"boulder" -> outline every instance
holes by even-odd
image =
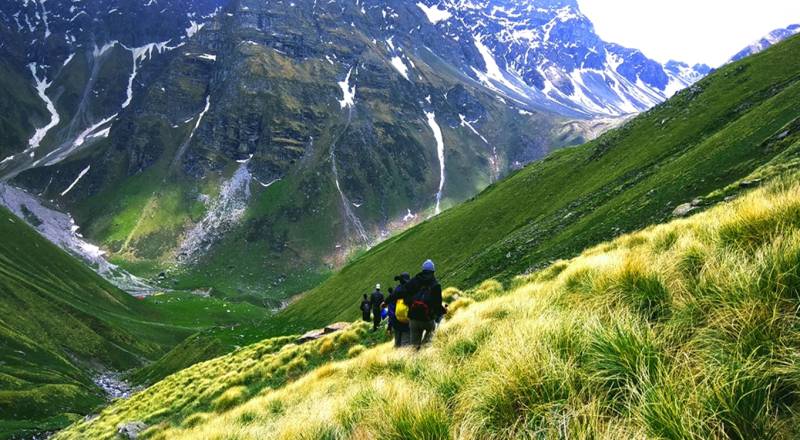
[[[343,330],[349,327],[350,323],[346,322],[336,322],[338,323],[331,324],[321,329],[317,329],[309,331],[304,334],[298,338],[296,342],[299,344],[318,339],[327,334],[328,334]]]
[[[126,439],[137,439],[140,433],[148,427],[146,424],[140,421],[131,421],[119,425],[117,429],[117,433],[121,436]]]
[[[761,179],[755,179],[753,180],[744,180],[739,183],[739,187],[742,188],[751,188],[759,185],[761,181]]]
[[[325,334],[324,329],[316,329],[307,332],[298,338],[296,342],[300,344],[318,339]]]
[[[350,326],[350,322],[336,322],[338,323],[334,323],[327,326],[323,329],[324,333],[327,334],[343,330]]]
[[[698,208],[690,203],[685,203],[676,207],[673,211],[672,215],[675,217],[685,217],[693,211]]]

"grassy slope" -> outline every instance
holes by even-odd
[[[783,170],[788,163],[797,168],[800,142],[793,145],[794,157],[763,166],[757,176],[779,175],[761,188],[690,218],[648,228],[590,248],[570,261],[559,261],[535,273],[516,278],[508,290],[492,279],[465,293],[449,289],[451,315],[438,332],[432,347],[418,354],[384,345],[366,350],[346,346],[363,336],[365,326],[302,347],[286,346],[275,352],[278,340],[269,340],[180,372],[129,400],[118,402],[94,420],[77,424],[55,438],[113,438],[118,423],[141,419],[152,426],[144,435],[150,439],[244,439],[248,438],[303,439],[379,438],[384,439],[634,438],[719,439],[729,438],[770,439],[797,438],[800,380],[796,372],[800,346],[797,311],[800,303],[800,175]],[[334,361],[304,373],[327,358]],[[358,357],[340,361],[345,352]]]
[[[353,325],[348,329],[299,346],[294,344],[295,336],[271,338],[210,361],[197,364],[169,377],[138,394],[136,398],[118,401],[101,413],[103,425],[91,426],[76,426],[74,431],[61,433],[66,437],[79,438],[115,438],[116,425],[138,418],[149,424],[162,423],[164,427],[183,424],[193,425],[202,421],[215,413],[237,405],[262,391],[283,386],[321,365],[356,355],[367,348],[384,341],[384,334],[368,332],[369,325],[362,322]],[[277,405],[274,410],[281,411]]]
[[[166,296],[140,301],[112,286],[81,263],[48,242],[8,211],[0,207],[0,438],[14,433],[62,426],[69,422],[70,414],[86,414],[104,401],[103,393],[91,381],[92,370],[99,368],[125,370],[138,366],[146,359],[154,359],[196,331],[212,326],[265,319],[267,311],[250,305],[227,305],[215,300],[206,300],[186,295]]]
[[[440,278],[452,286],[469,287],[487,277],[496,275],[503,279],[562,258],[623,232],[665,220],[677,205],[738,180],[785,149],[798,135],[797,127],[800,108],[800,38],[793,38],[763,53],[720,69],[697,85],[595,141],[579,147],[559,151],[488,188],[477,197],[379,245],[300,298],[272,321],[274,335],[356,316],[358,298],[377,281],[387,283],[397,272],[415,269],[428,256],[437,261]],[[777,139],[785,130],[791,130],[788,137]]]
[[[151,384],[175,372],[196,364],[231,352],[240,347],[260,341],[267,337],[263,323],[272,315],[268,310],[246,303],[232,303],[213,298],[205,299],[189,294],[179,293],[148,298],[147,300],[156,306],[166,322],[204,329],[184,340],[156,361],[136,371],[131,377],[133,382],[139,384]]]
[[[46,241],[21,221],[4,209],[0,210],[0,340],[3,348],[0,352],[0,408],[4,420],[0,422],[0,436],[3,424],[10,420],[39,419],[71,412],[86,412],[102,401],[102,394],[92,383],[86,371],[74,359],[98,361],[111,368],[123,369],[138,365],[140,358],[156,356],[161,350],[161,344],[175,344],[181,332],[166,332],[138,321],[139,316],[153,312],[133,298],[110,285],[85,266]]]

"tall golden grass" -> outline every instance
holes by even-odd
[[[58,438],[110,434],[125,417],[160,422],[146,431],[146,439],[549,439],[609,439],[632,438],[699,439],[788,439],[800,437],[800,362],[800,183],[786,176],[734,200],[694,216],[626,235],[515,281],[510,289],[492,279],[465,293],[449,288],[450,316],[437,332],[432,346],[419,352],[382,345],[369,349],[353,342],[365,332],[360,329],[307,346],[283,348],[268,359],[223,358],[206,363],[205,374],[215,374],[214,384],[198,390],[177,374],[169,379],[186,387],[160,387],[152,399],[174,400],[178,394],[209,402],[181,419],[159,416],[153,407],[139,407],[135,396],[126,407],[111,407],[101,417],[61,434]],[[314,362],[314,356],[344,350],[347,354],[280,385],[254,388],[243,378],[257,371],[266,377],[282,369],[289,375],[292,362]],[[336,337],[346,342],[339,348]]]

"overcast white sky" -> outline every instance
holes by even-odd
[[[692,64],[702,62],[715,67],[720,65],[741,49],[775,29],[800,22],[800,0],[584,0],[577,0],[582,11],[594,24],[597,32],[603,40],[642,50],[649,57],[662,62],[674,59]]]

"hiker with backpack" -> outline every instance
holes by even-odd
[[[363,299],[360,305],[360,309],[362,313],[362,319],[366,322],[370,322],[371,318],[370,314],[371,310],[370,302],[366,294],[364,294]]]
[[[394,288],[386,299],[389,312],[389,327],[393,333],[395,346],[398,348],[410,344],[410,331],[408,313],[408,307],[403,297],[405,291],[403,286],[410,280],[410,276],[407,272],[393,278],[400,284]]]
[[[422,271],[404,285],[405,297],[406,302],[409,306],[409,322],[411,343],[415,348],[420,349],[422,345],[430,342],[435,328],[435,322],[447,312],[442,303],[442,289],[435,276],[435,264],[429,259],[422,264]]]
[[[370,297],[370,303],[372,315],[373,325],[372,332],[377,331],[378,328],[382,319],[382,307],[384,300],[384,296],[381,291],[381,285],[377,283],[375,289]]]

